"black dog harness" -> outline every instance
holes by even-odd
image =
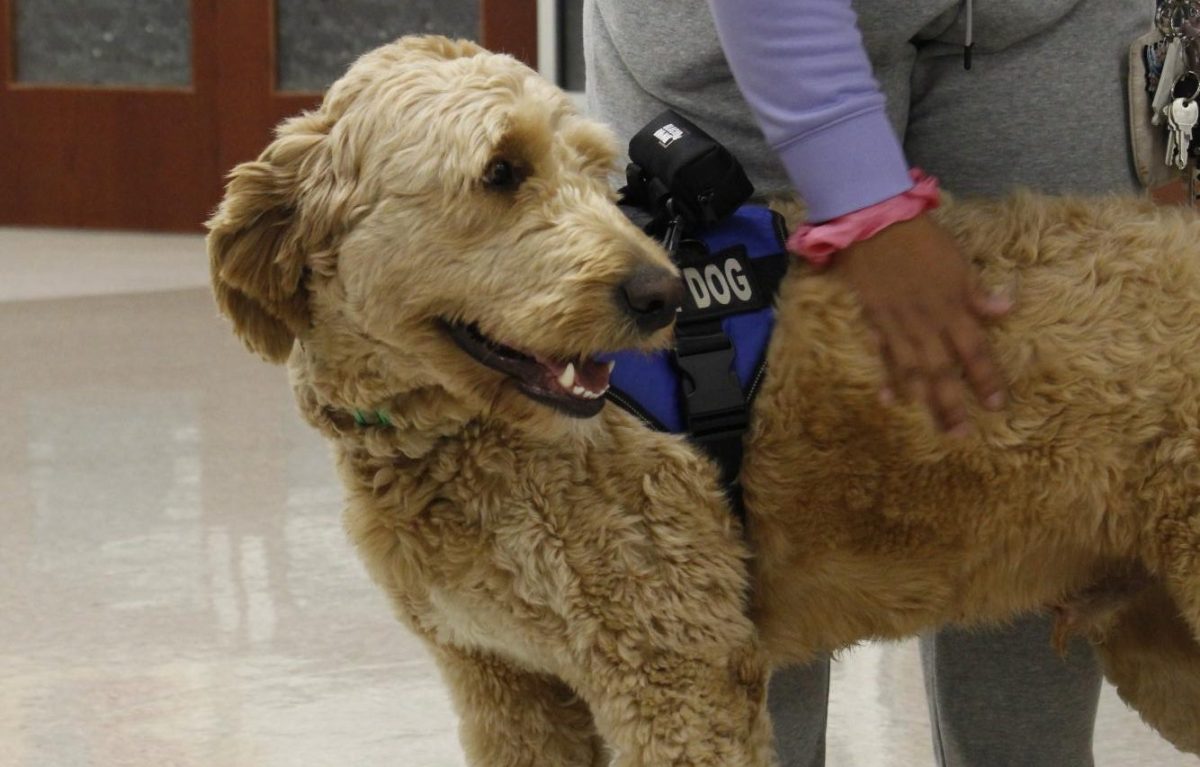
[[[774,323],[774,297],[788,263],[782,217],[764,207],[744,206],[720,224],[680,243],[675,259],[686,283],[685,302],[677,316],[674,349],[652,354],[625,352],[607,357],[616,360],[606,397],[656,430],[686,434],[720,464],[723,482],[740,513],[740,491],[737,480],[742,460],[742,440],[749,423],[749,411],[765,372],[766,351]]]
[[[750,409],[764,374],[766,350],[774,323],[774,298],[789,261],[785,245],[787,233],[782,217],[762,206],[741,205],[754,191],[740,166],[727,150],[686,120],[669,111],[656,118],[631,140],[628,185],[623,191],[623,203],[631,217],[663,242],[682,274],[686,286],[684,303],[676,318],[674,349],[653,354],[626,352],[607,356],[616,361],[606,397],[656,430],[687,435],[720,465],[723,483],[739,516],[743,511],[738,481]]]

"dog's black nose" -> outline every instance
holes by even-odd
[[[625,312],[632,318],[639,329],[644,332],[651,332],[669,325],[682,304],[684,287],[681,279],[676,273],[658,266],[639,265],[618,288],[618,300]]]

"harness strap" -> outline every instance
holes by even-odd
[[[753,381],[746,392],[733,369],[734,347],[718,319],[681,319],[677,322],[672,359],[682,374],[684,424],[691,439],[702,447],[720,468],[722,481],[737,516],[744,521],[744,506],[739,477],[744,454],[743,437],[749,425],[749,413],[754,393]],[[790,260],[786,252],[749,260],[756,280],[767,296],[775,297]],[[764,360],[753,378],[758,380]]]
[[[735,512],[744,520],[744,509],[739,478],[743,454],[743,437],[749,426],[751,405],[765,369],[765,344],[770,331],[772,303],[791,260],[785,249],[786,234],[782,218],[760,208],[743,213],[734,222],[683,239],[671,253],[686,283],[685,303],[677,317],[672,352],[648,358],[625,352],[606,397],[644,421],[650,428],[684,433],[719,466],[721,482]],[[662,395],[668,386],[672,394]]]
[[[767,293],[773,297],[777,295],[780,284],[793,257],[788,252],[782,252],[751,259],[750,264],[757,280]]]

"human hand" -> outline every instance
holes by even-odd
[[[926,404],[940,429],[958,437],[969,433],[964,377],[981,403],[990,410],[1000,409],[1006,401],[1005,383],[983,331],[983,320],[1004,315],[1012,308],[1012,299],[986,294],[950,236],[926,214],[890,226],[873,237],[849,246],[834,259],[831,272],[846,280],[860,296],[866,318],[873,328],[891,380],[879,396],[888,403],[898,394],[906,399]]]

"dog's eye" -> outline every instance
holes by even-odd
[[[502,190],[512,190],[517,188],[524,179],[524,175],[516,165],[507,159],[500,158],[494,160],[488,165],[483,178],[484,185],[491,189]]]

